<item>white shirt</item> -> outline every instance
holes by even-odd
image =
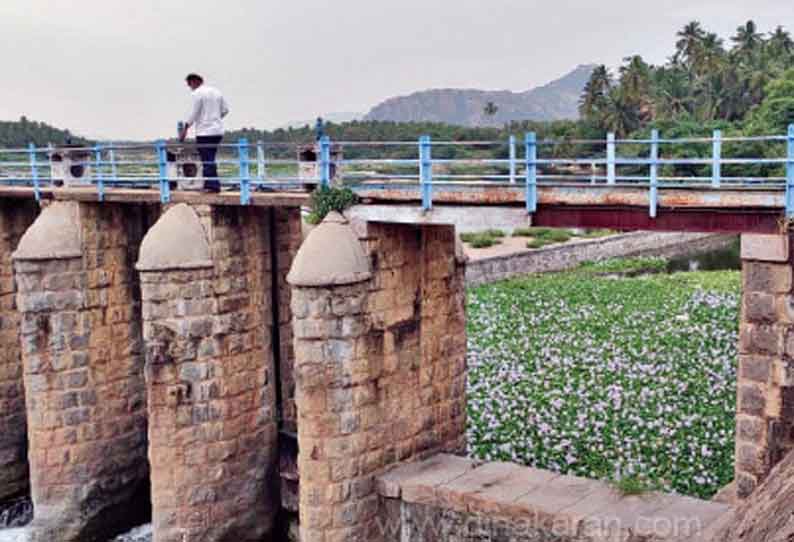
[[[194,127],[196,136],[212,136],[223,135],[223,124],[222,120],[229,112],[228,104],[220,92],[220,91],[203,83],[202,85],[192,92],[192,110],[187,120],[190,125]]]

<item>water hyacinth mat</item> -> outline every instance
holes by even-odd
[[[579,271],[558,274],[540,275],[473,288],[468,293],[469,372],[468,433],[469,455],[480,459],[510,461],[569,474],[615,481],[638,479],[654,488],[707,499],[733,479],[738,324],[740,300],[740,273],[733,271],[683,273],[614,279]]]

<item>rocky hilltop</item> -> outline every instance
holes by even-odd
[[[405,96],[393,97],[376,106],[366,115],[365,120],[408,122],[437,122],[468,126],[500,126],[509,121],[527,120],[542,121],[578,118],[578,103],[581,93],[595,66],[591,65],[580,65],[568,74],[543,86],[521,92],[466,89],[437,89],[421,91]],[[492,102],[499,108],[493,116],[485,115],[484,108],[488,102]]]

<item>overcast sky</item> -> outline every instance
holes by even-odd
[[[17,120],[22,114],[91,137],[138,139],[172,135],[190,100],[183,75],[196,70],[228,97],[232,111],[226,126],[271,128],[329,112],[364,112],[385,98],[427,88],[448,87],[523,90],[548,82],[580,64],[595,62],[617,67],[623,57],[637,52],[653,62],[662,62],[671,52],[675,32],[693,18],[725,37],[751,17],[766,31],[779,24],[794,26],[794,2],[787,0],[600,0],[237,0],[0,0],[0,120]]]

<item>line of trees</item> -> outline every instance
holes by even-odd
[[[738,28],[727,44],[717,34],[707,31],[698,21],[692,21],[677,33],[674,51],[668,62],[660,66],[649,65],[640,55],[626,57],[617,74],[613,74],[603,65],[595,69],[581,96],[579,111],[583,122],[602,132],[612,131],[621,136],[627,136],[655,122],[714,123],[719,121],[738,124],[751,120],[755,111],[778,86],[794,78],[788,70],[794,69],[794,39],[781,25],[767,34],[762,33],[752,20]],[[794,121],[790,110],[768,127],[780,133],[781,126]]]
[[[32,121],[23,116],[17,121],[0,121],[0,147],[13,148],[22,148],[33,142],[36,146],[45,146],[50,143],[55,144],[63,144],[69,142],[77,144],[87,144],[87,139],[75,136],[68,130],[59,129],[43,122]]]

